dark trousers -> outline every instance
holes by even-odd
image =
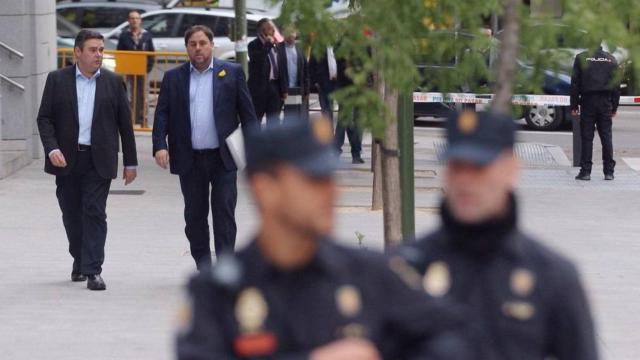
[[[185,202],[184,214],[186,226],[185,233],[190,243],[190,250],[198,269],[211,264],[210,233],[208,222],[209,206],[211,206],[215,251],[218,256],[225,251],[233,251],[235,244],[237,229],[235,219],[235,210],[237,199],[237,171],[229,171],[225,169],[218,150],[211,150],[201,153],[195,152],[193,165],[187,174],[179,176],[181,188]]]
[[[580,124],[581,130],[581,141],[582,145],[581,156],[581,170],[590,174],[592,167],[592,162],[593,142],[596,128],[600,138],[602,146],[603,169],[605,174],[613,174],[616,163],[613,158],[612,129],[612,105],[609,93],[598,93],[596,94],[583,94],[581,98],[581,120]]]
[[[346,114],[342,112],[339,112],[339,118],[336,125],[335,136],[336,147],[339,153],[342,153],[342,147],[344,143],[346,133],[350,144],[352,157],[360,157],[362,148],[362,136],[360,131],[357,127],[355,121],[357,112],[355,110],[350,114]]]
[[[74,273],[90,274],[101,274],[104,260],[104,250],[107,232],[106,213],[106,203],[112,179],[105,179],[99,176],[94,167],[90,151],[80,151],[78,155],[77,162],[69,175],[56,177],[56,193],[62,213],[63,222],[69,243],[69,251],[74,260],[72,269]]]
[[[146,98],[145,77],[142,75],[135,75],[137,76],[128,75],[127,78],[128,95],[129,95],[130,102],[134,116],[135,124],[140,125],[146,124],[145,118]]]
[[[269,128],[280,124],[280,114],[283,104],[277,81],[269,81],[266,92],[259,94],[253,94],[253,102],[257,118],[261,121],[262,117],[266,114],[266,123]]]
[[[327,87],[322,88],[318,90],[319,101],[322,113],[330,119],[333,120],[333,100],[331,95],[335,87],[335,82],[331,82],[331,84]]]
[[[308,98],[301,98],[301,103],[297,104],[286,104],[286,100],[284,107],[284,116],[283,123],[286,123],[298,121],[308,121]],[[289,88],[288,93],[289,97],[294,96],[300,96],[302,93],[300,88]]]

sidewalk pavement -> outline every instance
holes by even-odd
[[[109,229],[103,274],[108,286],[107,292],[91,292],[81,283],[70,283],[71,260],[55,194],[54,178],[43,173],[40,160],[10,177],[0,181],[0,238],[2,245],[0,252],[0,346],[6,359],[172,359],[176,309],[183,297],[183,284],[194,268],[183,229],[182,199],[177,178],[156,166],[152,158],[150,134],[138,134],[139,176],[131,186],[124,187],[121,180],[114,181],[107,208]],[[640,349],[639,321],[640,273],[640,243],[636,240],[640,229],[640,175],[620,161],[614,182],[604,182],[595,168],[591,183],[573,181],[575,172],[559,148],[535,144],[520,144],[518,153],[524,160],[521,185],[518,191],[520,202],[520,224],[529,232],[542,238],[544,242],[572,258],[580,267],[594,310],[598,327],[598,338],[603,360],[635,360]],[[343,193],[337,209],[337,237],[346,244],[358,246],[357,233],[364,235],[361,246],[378,251],[383,247],[382,211],[369,211],[371,198],[370,139],[365,139],[365,165],[350,166],[339,173],[339,183]],[[441,169],[438,159],[441,143],[438,132],[416,129],[416,229],[420,235],[438,224],[437,210],[442,192]],[[239,175],[239,196],[237,210],[238,246],[246,246],[257,226],[256,214],[243,178]],[[351,159],[344,155],[345,164]]]

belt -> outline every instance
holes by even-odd
[[[78,144],[78,151],[81,152],[89,151],[91,150],[91,146],[90,145]]]
[[[219,149],[193,149],[194,154],[199,155],[210,155],[215,154],[219,152]]]

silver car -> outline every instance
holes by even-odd
[[[142,14],[142,26],[151,33],[156,52],[185,52],[184,34],[187,29],[194,25],[206,25],[214,31],[214,56],[219,59],[226,60],[235,60],[235,44],[229,37],[235,17],[234,11],[229,9],[181,8],[175,8],[162,10],[152,11]],[[256,37],[257,23],[262,17],[270,17],[274,15],[247,14],[247,37],[249,42]],[[109,32],[104,36],[110,41],[117,43],[120,33],[128,28],[129,23],[125,22]]]

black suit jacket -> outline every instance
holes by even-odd
[[[311,56],[309,63],[310,80],[312,85],[319,87],[318,90],[334,89],[338,87],[346,86],[345,82],[346,77],[345,74],[346,64],[345,60],[336,57],[337,71],[337,77],[333,83],[330,78],[328,62],[325,49],[322,57],[317,57]],[[334,53],[335,55],[335,48]]]
[[[76,66],[74,65],[49,73],[47,78],[37,119],[38,126],[45,153],[45,172],[55,175],[68,175],[76,163],[78,147],[79,125],[76,86]],[[137,159],[135,139],[131,121],[130,107],[126,94],[125,86],[121,77],[105,69],[101,69],[101,73],[96,80],[96,89],[94,111],[91,132],[91,152],[96,170],[100,176],[106,179],[117,177],[119,143],[118,138],[119,134],[122,144],[124,166],[137,166]],[[63,168],[54,167],[47,156],[53,149],[60,149],[66,160],[67,166]]]
[[[248,85],[253,101],[264,98],[264,94],[267,90],[271,68],[271,64],[268,57],[268,53],[275,45],[269,42],[263,44],[260,38],[256,38],[248,44],[248,51],[249,61],[248,68],[249,72]],[[286,83],[282,76],[278,75],[280,95],[286,94]],[[282,63],[278,60],[278,73],[282,75]]]
[[[310,84],[308,63],[304,53],[298,45],[296,45],[297,57],[297,85],[301,90],[303,95],[308,95]],[[277,45],[276,51],[277,49],[280,77],[283,81],[284,89],[285,89],[284,93],[288,93],[289,85],[289,81],[288,64],[286,50],[286,46],[284,42],[282,42]]]
[[[194,155],[191,135],[190,102],[189,94],[190,80],[190,63],[188,62],[180,66],[166,72],[163,79],[156,109],[152,136],[153,140],[153,153],[163,149],[169,149],[170,167],[171,173],[181,175],[186,173],[190,170],[194,160]],[[257,129],[259,125],[247,87],[243,70],[239,64],[214,59],[213,70],[213,94],[215,125],[220,146],[220,153],[226,169],[230,171],[237,169],[225,140],[241,123],[244,135],[250,127]]]

